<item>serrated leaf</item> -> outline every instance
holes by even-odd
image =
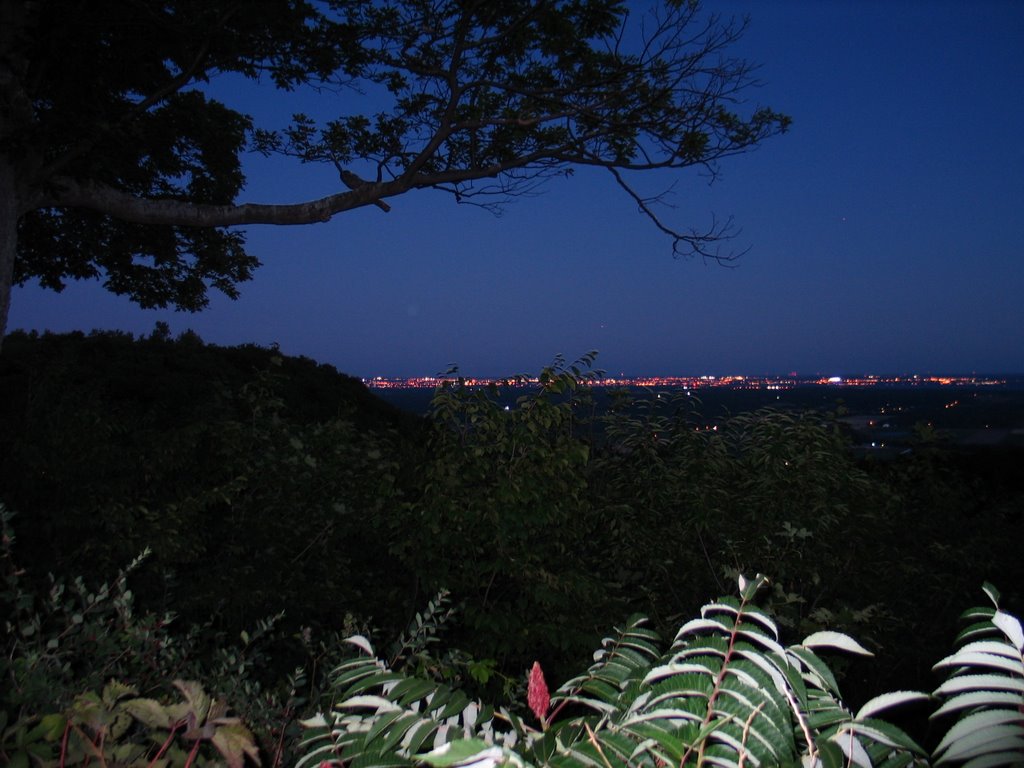
[[[830,647],[865,656],[875,655],[862,646],[854,639],[843,633],[827,630],[813,633],[802,640],[801,646],[812,648]]]
[[[395,709],[389,711],[383,712],[378,711],[377,715],[372,719],[371,726],[366,735],[364,745],[368,747],[385,731],[397,720],[405,714],[405,710],[396,707]],[[382,745],[377,751],[385,752],[386,750]]]
[[[937,688],[933,694],[940,695],[971,690],[1006,690],[1018,692],[1024,694],[1024,681],[994,674],[980,674],[976,675],[961,675],[950,678]]]
[[[388,696],[391,700],[396,701],[405,706],[409,706],[412,702],[420,700],[437,690],[438,685],[429,681],[417,678],[406,678],[401,680],[388,692]]]
[[[123,707],[134,718],[150,728],[163,729],[169,729],[173,723],[166,708],[154,699],[142,698],[136,698],[124,702]]]
[[[1024,738],[1019,727],[1004,725],[996,725],[981,731],[975,731],[965,734],[952,743],[946,751],[934,764],[938,765],[947,762],[977,757],[995,752],[1014,751],[1019,756],[1024,748]]]
[[[410,730],[406,735],[404,746],[409,754],[414,755],[418,753],[422,746],[434,731],[438,724],[428,721],[423,721],[416,727]]]
[[[741,649],[737,651],[738,655],[756,666],[771,679],[777,691],[784,692],[789,689],[789,680],[779,668],[776,658],[781,659],[783,664],[785,664],[784,655],[780,655],[774,658],[762,653],[751,650]]]
[[[1020,726],[1021,713],[1008,710],[983,710],[969,714],[954,724],[945,735],[934,750],[936,755],[948,750],[955,752],[954,746],[969,735],[987,732],[999,735],[1015,735],[1024,737],[1024,727]],[[1012,724],[1012,731],[1003,731],[1002,726]]]
[[[402,709],[385,697],[366,695],[360,695],[351,697],[334,705],[338,708],[350,709],[365,708],[370,708],[375,709],[378,713],[383,712],[389,712]]]
[[[998,610],[992,619],[992,621],[1007,637],[1013,645],[1019,652],[1024,653],[1024,631],[1019,620],[1010,614]]]
[[[1024,664],[1018,659],[1007,658],[1006,656],[972,651],[960,651],[939,661],[933,666],[934,670],[952,666],[977,667],[985,667],[1004,670],[1013,673],[1024,674]]]
[[[1015,659],[1020,658],[1020,653],[1015,650],[1013,646],[1002,640],[981,640],[968,643],[959,648],[959,652],[967,652],[969,651],[987,653],[1004,656],[1008,658]]]
[[[934,719],[953,711],[971,708],[978,706],[994,707],[1002,705],[1016,707],[1020,705],[1021,697],[1015,693],[1002,691],[980,690],[973,690],[958,694],[948,699],[940,708],[930,715],[930,719]]]
[[[669,664],[657,666],[648,671],[642,681],[645,686],[663,679],[678,675],[692,674],[701,675],[714,675],[716,671],[704,665],[693,663],[669,663]]]
[[[915,701],[928,700],[932,697],[925,693],[916,691],[894,691],[874,697],[864,704],[856,714],[854,719],[859,721],[874,716],[883,711],[892,707]]]
[[[1020,764],[1021,758],[1021,750],[997,752],[989,753],[972,759],[965,763],[961,768],[993,768],[996,766],[1007,766]]]
[[[656,742],[665,752],[658,757],[664,762],[671,764],[679,764],[689,747],[689,743],[678,737],[677,733],[671,733],[659,727],[646,723],[637,723],[631,726],[631,731],[649,740]]]
[[[116,702],[122,698],[129,695],[138,696],[138,691],[133,687],[125,684],[115,679],[111,679],[104,687],[102,694],[102,700],[107,707],[113,707]]]
[[[868,720],[849,723],[846,727],[859,735],[870,739],[878,744],[899,749],[911,751],[923,756],[927,753],[901,729],[883,720],[869,719]]]
[[[838,684],[833,674],[825,662],[816,655],[811,649],[798,646],[788,648],[788,655],[793,656],[804,665],[819,684],[815,683],[816,687],[838,696]]]
[[[954,641],[954,646],[961,646],[967,642],[994,635],[999,631],[990,620],[994,615],[994,611],[989,610],[987,616],[983,617],[983,620],[971,624],[960,631],[957,635]]]
[[[243,768],[247,756],[258,766],[260,762],[258,749],[255,743],[253,735],[242,723],[231,723],[233,724],[218,727],[211,739],[214,746],[224,758],[229,768]]]
[[[853,732],[845,731],[840,731],[829,739],[840,747],[848,760],[864,768],[872,768],[872,762],[869,755]]]
[[[195,716],[199,723],[205,722],[214,701],[205,692],[201,684],[195,681],[176,680],[172,683],[182,694],[188,706]]]
[[[448,742],[426,754],[421,755],[417,758],[436,768],[445,768],[458,765],[467,766],[471,765],[485,768],[488,764],[492,766],[502,759],[503,753],[501,748],[492,746],[480,739],[459,739]]]
[[[382,752],[391,752],[400,742],[404,742],[406,738],[414,728],[420,725],[424,721],[412,713],[407,713],[396,721],[389,730],[386,736],[380,742],[377,746],[377,749]]]

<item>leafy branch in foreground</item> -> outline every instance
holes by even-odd
[[[818,632],[787,648],[779,644],[776,624],[750,602],[766,578],[751,580],[740,579],[740,598],[724,598],[703,606],[700,617],[683,625],[667,653],[659,649],[660,638],[637,616],[603,642],[589,671],[564,683],[551,697],[551,711],[539,715],[539,728],[529,724],[511,708],[486,706],[449,687],[397,673],[377,659],[365,637],[348,640],[365,654],[339,667],[334,684],[339,699],[334,711],[311,718],[299,766],[325,761],[350,764],[398,766],[424,762],[437,767],[499,764],[624,768],[628,766],[696,765],[749,766],[790,764],[799,759],[808,765],[904,765],[925,760],[926,752],[900,729],[874,716],[891,706],[928,697],[924,693],[902,692],[876,697],[854,714],[843,706],[833,674],[815,650],[824,647],[871,655],[852,639],[837,632]]]
[[[945,702],[932,716],[937,719],[955,711],[959,716],[935,749],[936,763],[968,761],[970,768],[995,765],[1024,765],[1024,633],[1019,619],[999,609],[999,592],[988,582],[983,588],[994,606],[967,610],[960,618],[969,623],[956,638],[957,651],[936,664],[935,669],[949,670],[949,678],[933,692]]]

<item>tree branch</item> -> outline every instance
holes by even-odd
[[[203,71],[203,63],[209,53],[213,29],[200,46],[198,52],[184,69],[152,93],[139,101],[131,104],[130,108],[118,119],[118,124],[126,123],[181,90]],[[60,173],[74,160],[85,155],[94,148],[101,138],[99,133],[92,137],[84,140],[51,162],[38,173],[38,180],[46,180]],[[236,9],[230,9],[220,20],[214,29],[220,29],[234,14]]]
[[[216,227],[257,224],[296,225],[327,221],[337,213],[376,203],[381,196],[376,193],[380,185],[368,184],[358,189],[296,204],[261,204],[249,203],[220,205],[194,203],[173,199],[140,197],[97,182],[80,182],[64,177],[53,181],[49,195],[37,201],[31,208],[72,207],[92,210],[136,223],[179,226]]]
[[[618,184],[637,204],[639,211],[650,219],[654,226],[673,240],[673,254],[680,257],[697,255],[724,265],[736,260],[745,252],[722,254],[718,246],[722,241],[731,239],[739,233],[734,231],[731,217],[720,226],[715,219],[707,232],[690,231],[685,233],[666,226],[652,208],[652,203],[660,202],[664,194],[651,198],[644,198],[631,187],[617,168],[606,164],[607,170],[612,174]]]

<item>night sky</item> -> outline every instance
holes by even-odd
[[[218,344],[276,343],[288,354],[305,355],[357,376],[431,375],[455,363],[468,375],[535,372],[560,352],[570,359],[596,348],[599,367],[616,374],[899,373],[1024,373],[1024,2],[909,0],[707,2],[704,10],[752,17],[736,53],[761,64],[762,87],[749,93],[750,106],[764,104],[792,116],[793,128],[753,152],[725,161],[713,186],[696,171],[634,179],[650,195],[677,181],[667,221],[682,228],[732,216],[743,231],[726,249],[749,250],[734,269],[671,256],[671,243],[640,214],[607,172],[585,171],[547,186],[540,196],[516,201],[499,217],[431,191],[390,199],[391,214],[369,207],[341,214],[325,225],[250,228],[247,244],[263,264],[236,302],[214,293],[209,309],[199,314],[141,310],[93,282],[73,284],[61,295],[26,285],[13,294],[10,327],[53,331],[115,329],[148,334],[158,319]],[[339,191],[336,170],[247,157],[248,184],[241,201],[294,202]],[[293,110],[328,116],[337,107],[354,111],[356,95],[279,94],[234,80],[214,83],[217,97],[273,128],[283,126]]]

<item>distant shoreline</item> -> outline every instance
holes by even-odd
[[[934,388],[963,387],[1024,389],[1024,374],[1004,375],[971,375],[942,376],[898,375],[888,376],[864,375],[847,377],[833,376],[717,376],[598,377],[587,381],[588,386],[613,388],[619,387],[686,389],[725,388],[743,390],[786,390],[802,387],[821,387]],[[372,389],[434,389],[447,382],[473,386],[529,387],[538,384],[538,378],[514,377],[493,378],[452,376],[410,377],[383,377],[363,378],[363,384]]]

